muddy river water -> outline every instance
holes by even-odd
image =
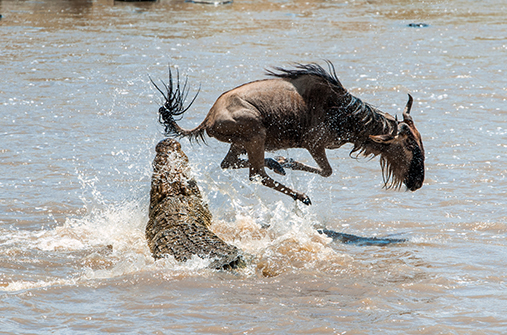
[[[235,0],[232,4],[217,6],[170,0],[140,3],[105,0],[0,1],[0,320],[0,334],[82,334],[95,333],[150,334],[196,333],[269,334],[501,334],[507,333],[507,8],[505,1],[317,0]],[[378,159],[350,159],[350,146],[327,152],[334,171],[330,178],[292,171],[276,179],[310,196],[313,206],[298,205],[285,196],[249,181],[247,170],[221,171],[219,164],[229,147],[211,138],[204,146],[181,140],[195,176],[213,214],[213,229],[221,238],[255,256],[247,268],[234,273],[208,270],[206,260],[194,259],[183,265],[170,258],[153,262],[144,237],[155,143],[165,137],[156,117],[161,98],[148,79],[166,80],[169,65],[187,76],[191,94],[200,89],[199,96],[180,124],[188,129],[200,123],[217,97],[223,92],[248,81],[265,78],[264,71],[271,66],[290,66],[292,62],[325,64],[325,58],[333,62],[340,80],[353,94],[391,114],[401,114],[409,92],[414,98],[412,114],[424,141],[426,153],[426,181],[418,192],[384,190]],[[389,236],[409,239],[406,243],[383,247],[349,245],[331,241],[315,232],[319,227],[362,236]],[[314,164],[306,151],[293,149],[277,153]]]

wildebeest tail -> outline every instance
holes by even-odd
[[[199,92],[199,90],[195,95],[186,108],[184,104],[188,96],[189,88],[187,87],[188,79],[187,77],[181,86],[179,72],[177,69],[175,81],[170,68],[169,66],[169,79],[167,84],[162,81],[162,84],[166,91],[166,94],[157,86],[151,78],[150,79],[155,88],[162,94],[165,100],[164,104],[159,109],[159,121],[165,128],[165,135],[172,137],[189,137],[190,140],[195,139],[200,139],[204,142],[205,126],[205,121],[195,128],[191,130],[187,130],[180,127],[177,123],[185,112],[189,109],[196,99]],[[174,118],[180,116],[177,120]]]

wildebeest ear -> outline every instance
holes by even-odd
[[[395,137],[389,134],[385,135],[371,135],[369,136],[371,140],[372,140],[375,142],[384,144],[388,144],[394,141],[395,139]]]

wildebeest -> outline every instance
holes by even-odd
[[[422,139],[409,114],[413,100],[410,95],[403,114],[403,122],[362,101],[348,92],[339,81],[332,63],[328,61],[328,72],[317,64],[297,64],[291,69],[276,67],[266,73],[273,78],[250,82],[223,93],[216,101],[201,124],[191,130],[182,129],[174,119],[188,110],[197,96],[185,107],[184,102],[188,94],[187,81],[180,85],[179,72],[175,83],[169,68],[169,81],[164,92],[152,82],[166,100],[159,110],[159,120],[165,127],[165,135],[185,137],[192,139],[204,139],[204,133],[220,141],[230,143],[231,147],[221,164],[221,168],[249,168],[250,180],[258,179],[266,186],[272,188],[306,204],[311,204],[309,197],[277,182],[267,175],[265,166],[279,174],[285,175],[284,168],[312,172],[328,178],[333,172],[326,156],[326,149],[336,149],[347,143],[353,143],[350,155],[379,156],[384,180],[384,187],[399,189],[403,183],[412,192],[422,187],[424,177],[424,152]],[[306,148],[319,166],[314,167],[283,157],[265,158],[265,152],[290,148]],[[248,160],[241,158],[246,153]]]

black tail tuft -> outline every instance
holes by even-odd
[[[169,76],[168,84],[165,84],[162,80],[161,82],[167,93],[164,93],[154,82],[150,76],[150,80],[157,90],[161,93],[165,100],[164,104],[159,109],[159,121],[165,128],[165,135],[172,137],[177,137],[186,136],[183,130],[175,123],[181,119],[176,120],[173,118],[176,116],[180,116],[188,110],[196,99],[198,94],[199,94],[200,88],[186,108],[184,103],[188,96],[189,90],[187,86],[188,78],[186,78],[182,86],[180,84],[180,79],[179,72],[177,69],[176,80],[177,81],[173,82],[173,77],[170,66],[169,68]],[[202,137],[202,134],[197,136]]]

